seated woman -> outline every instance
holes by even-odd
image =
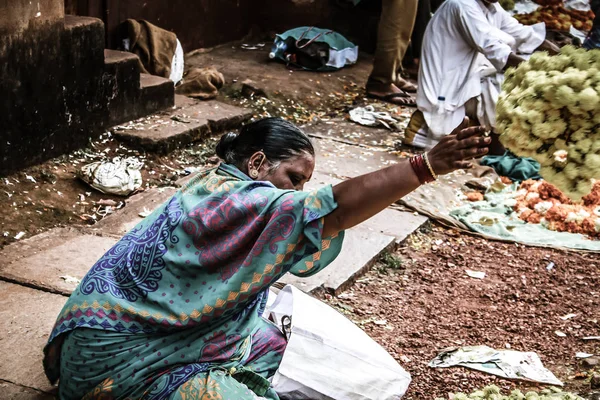
[[[286,346],[285,338],[274,325],[262,318],[269,287],[287,272],[300,276],[309,276],[325,268],[339,253],[344,230],[364,221],[439,174],[471,166],[467,160],[486,153],[489,139],[482,136],[483,128],[459,129],[426,155],[404,160],[391,167],[309,193],[300,191],[312,175],[315,164],[315,151],[308,137],[291,123],[272,118],[245,125],[238,135],[231,133],[223,135],[216,152],[225,161],[219,167],[200,173],[172,197],[130,231],[94,265],[71,296],[58,318],[45,350],[44,368],[51,382],[59,381],[60,399],[278,399],[268,380],[277,370]]]

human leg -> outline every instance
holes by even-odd
[[[262,319],[261,325],[257,332],[252,337],[252,344],[250,354],[244,365],[265,378],[269,378],[274,375],[280,364],[287,344],[287,342],[282,332],[274,325]]]
[[[381,17],[378,30],[378,40],[372,72],[367,83],[367,93],[373,97],[403,105],[414,105],[414,100],[395,84],[402,79],[397,71],[401,71],[402,60],[407,49],[416,16],[417,0],[383,0]]]
[[[278,396],[271,390],[262,395],[258,395],[246,385],[240,382],[227,372],[220,370],[216,370],[205,373],[198,374],[184,383],[167,398],[170,400],[227,400],[231,399],[242,400],[279,400]]]
[[[242,400],[261,399],[278,400],[278,396],[270,386],[267,379],[274,375],[281,362],[287,342],[277,327],[264,320],[260,320],[258,329],[252,336],[252,344],[249,356],[238,369],[218,369],[199,373],[184,383],[171,395],[170,400],[208,400],[237,399]]]
[[[401,63],[408,46],[413,29],[415,21],[417,9],[417,0],[383,0],[382,5],[382,11],[378,29],[378,39],[373,68],[373,69],[368,81],[386,84],[394,83],[398,77],[396,72],[401,70]]]

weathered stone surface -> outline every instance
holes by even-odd
[[[357,145],[363,147],[382,147],[387,148],[394,147],[396,143],[401,142],[404,136],[403,132],[397,132],[391,131],[382,127],[366,127],[344,119],[334,119],[331,121],[321,122],[304,127],[304,131],[316,138],[326,138],[344,143]],[[405,119],[411,116],[406,114]]]
[[[399,162],[401,158],[382,149],[377,147],[368,148],[336,142],[336,141],[324,139],[315,139],[313,142],[315,146],[317,160],[315,169],[320,172],[332,174],[338,177],[343,178],[354,177],[376,171]]]
[[[101,133],[104,128],[108,107],[103,76],[103,53],[104,31],[102,21],[89,18],[81,24],[72,24],[73,18],[66,18],[64,22],[49,24],[39,28],[31,26],[16,37],[0,34],[0,63],[3,67],[2,78],[0,82],[0,124],[3,128],[0,150],[0,175],[8,174],[24,167],[86,145],[89,139]]]
[[[64,17],[64,1],[60,0],[39,0],[35,2],[28,0],[12,0],[9,2],[2,2],[0,5],[0,33],[5,34],[11,34],[18,33],[30,26],[35,25],[39,26],[48,23],[59,21]]]
[[[590,385],[591,389],[600,389],[600,374],[596,373],[594,373],[590,381]]]
[[[241,92],[242,96],[251,98],[254,97],[268,97],[265,91],[257,85],[257,83],[249,79],[247,79],[242,82],[242,87]]]
[[[178,188],[171,187],[165,187],[163,188],[155,188],[133,196],[126,201],[126,206],[105,218],[93,226],[91,230],[99,233],[103,235],[111,235],[120,236],[125,234],[144,219],[139,214],[145,210],[153,211],[157,207],[174,195]]]
[[[600,357],[594,356],[592,357],[586,358],[581,361],[582,366],[587,369],[591,369],[596,367],[600,365]]]
[[[3,261],[0,267],[0,277],[15,282],[65,295],[69,295],[76,286],[77,282],[69,282],[69,276],[80,280],[103,254],[118,241],[118,237],[103,237],[85,233],[79,230],[63,228],[57,228],[47,232],[5,247],[0,253],[0,257]]]
[[[9,17],[16,9],[25,19],[30,18],[29,12],[42,13],[33,19],[47,22],[30,24],[21,32],[11,28],[9,34],[0,34],[0,63],[3,67],[3,78],[0,83],[0,123],[4,128],[2,134],[3,144],[0,148],[0,175],[7,175],[20,169],[87,145],[90,138],[95,138],[111,126],[149,114],[173,105],[174,87],[172,82],[164,78],[146,76],[140,77],[138,65],[132,57],[112,52],[104,52],[105,30],[101,19],[71,16],[60,17],[65,3],[57,0],[36,1],[33,6],[26,1],[18,0],[19,7],[5,5],[0,7],[0,33],[2,29],[3,10],[10,9]]]
[[[16,397],[5,397],[5,391],[0,394],[1,398],[43,399],[47,398],[34,392],[28,398],[26,389],[21,391],[14,384],[50,393],[53,389],[45,376],[42,365],[43,350],[55,321],[67,299],[63,296],[53,294],[5,282],[0,281],[0,291],[3,295],[0,299],[0,317],[4,323],[0,325],[0,378],[0,382],[5,381],[13,383],[13,387],[8,389],[16,393]]]
[[[140,78],[140,99],[136,117],[138,118],[160,110],[167,109],[174,106],[174,102],[175,90],[173,81],[169,79],[153,75],[141,73]]]
[[[251,110],[238,107],[213,100],[209,101],[199,103],[205,107],[197,107],[192,115],[192,116],[196,115],[199,118],[206,118],[209,122],[210,127],[213,134],[225,131],[239,128],[243,122],[247,121],[252,118],[252,112]]]
[[[183,145],[188,144],[206,137],[211,134],[237,128],[245,121],[251,118],[252,114],[248,110],[215,101],[205,101],[196,103],[173,111],[169,114],[165,115],[163,119],[167,120],[171,119],[170,123],[157,126],[151,126],[146,129],[119,131],[115,132],[116,136],[134,146],[160,153],[167,153]]]
[[[2,378],[0,376],[0,391],[2,398],[6,399],[17,400],[52,400],[57,398],[54,395],[25,387],[8,382],[2,381]]]

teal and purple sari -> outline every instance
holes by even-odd
[[[201,173],[128,233],[93,266],[69,299],[58,318],[45,350],[44,368],[51,382],[59,381],[60,399],[278,399],[268,381],[278,368],[286,343],[279,329],[262,317],[270,285],[288,272],[301,276],[310,276],[328,265],[340,251],[344,233],[328,238],[322,238],[323,218],[337,207],[330,185],[312,193],[281,190],[266,182],[253,181],[233,166],[223,164],[218,168]]]

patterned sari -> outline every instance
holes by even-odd
[[[278,368],[286,342],[277,328],[262,317],[270,285],[288,272],[301,276],[310,276],[328,265],[340,251],[344,233],[328,238],[322,238],[323,218],[337,207],[330,185],[311,193],[277,189],[268,182],[255,182],[232,166],[223,164],[217,168],[201,173],[128,233],[93,266],[70,297],[58,318],[45,350],[44,368],[51,382],[59,381],[60,399],[235,399],[278,398],[267,381]]]

